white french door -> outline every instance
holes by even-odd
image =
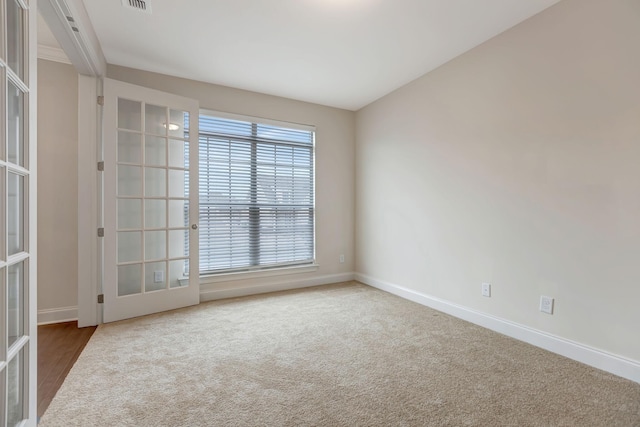
[[[103,322],[109,322],[182,307],[199,303],[198,232],[198,101],[105,78],[104,127],[104,292]]]
[[[36,356],[37,352],[36,327],[36,222],[36,107],[35,19],[36,13],[36,0],[0,0],[0,100],[0,198],[0,343],[0,425],[11,426],[36,426]]]

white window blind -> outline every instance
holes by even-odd
[[[201,115],[199,125],[199,168],[200,274],[259,269],[288,265],[312,263],[314,258],[314,131],[295,129],[254,122]]]

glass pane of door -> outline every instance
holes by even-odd
[[[25,377],[24,348],[9,362],[7,369],[7,426],[15,426],[25,418],[23,396],[24,398],[24,379]]]
[[[7,220],[7,238],[8,254],[13,255],[23,251],[24,245],[24,177],[15,173],[8,172],[7,199]]]
[[[8,310],[8,319],[7,323],[8,329],[8,344],[9,348],[20,338],[24,335],[24,263],[21,262],[8,267],[8,281],[7,288]]]
[[[122,265],[118,266],[118,287],[117,291],[118,296],[123,296],[139,294],[141,293],[142,270],[142,264],[130,264],[128,265]]]
[[[7,121],[8,136],[7,141],[7,157],[8,161],[17,165],[24,166],[25,153],[24,146],[24,93],[11,81],[9,81],[7,91],[8,98],[7,103],[8,110]]]
[[[24,60],[25,56],[24,51],[25,44],[24,43],[24,12],[16,0],[6,0],[7,28],[7,32],[6,36],[7,42],[7,62],[10,68],[15,72],[17,76],[24,80]]]

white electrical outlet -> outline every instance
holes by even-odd
[[[489,283],[482,283],[482,296],[489,297],[491,297],[491,284]]]
[[[541,296],[540,301],[540,311],[551,315],[553,314],[554,300],[553,298],[546,296]]]
[[[164,271],[160,270],[161,271],[154,271],[154,283],[163,283],[164,281]]]
[[[340,263],[344,263],[345,262],[345,258],[344,254],[341,254],[339,257],[339,261]]]

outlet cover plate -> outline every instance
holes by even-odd
[[[491,284],[489,283],[482,283],[482,296],[487,297],[491,297]]]
[[[553,314],[554,303],[554,299],[550,297],[546,296],[541,296],[540,299],[540,311],[551,315]]]
[[[154,283],[163,283],[164,281],[164,271],[160,270],[156,271],[154,271]]]

